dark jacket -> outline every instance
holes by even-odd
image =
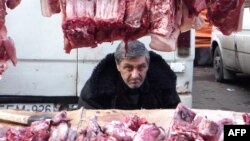
[[[79,107],[83,106],[89,109],[139,109],[143,108],[148,109],[171,108],[175,108],[180,101],[180,99],[176,91],[176,77],[175,73],[171,70],[169,66],[162,58],[162,57],[151,51],[150,52],[150,63],[146,78],[144,82],[140,88],[132,90],[124,83],[116,67],[114,56],[114,54],[108,54],[97,66],[94,70],[91,76],[83,88],[79,100]]]

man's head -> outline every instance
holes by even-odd
[[[134,41],[129,41],[127,44],[127,48],[124,42],[121,42],[118,46],[115,53],[114,54],[117,68],[120,73],[123,80],[131,89],[138,88],[142,85],[145,79],[148,69],[150,60],[148,51],[145,47],[144,44],[136,40]]]

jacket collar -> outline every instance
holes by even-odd
[[[114,93],[116,90],[117,82],[119,82],[119,79],[122,79],[119,72],[118,71],[116,67],[114,56],[113,52],[112,54],[108,54],[103,60],[101,60],[94,70],[90,79],[90,83],[91,83],[93,92],[100,93]],[[147,73],[147,77],[145,81],[140,90],[148,91],[152,88],[157,89],[165,89],[176,86],[176,76],[175,74],[166,63],[162,58],[162,57],[155,53],[151,51],[150,52],[150,60],[151,60],[148,72]],[[124,83],[123,80],[120,81]]]

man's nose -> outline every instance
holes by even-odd
[[[132,76],[131,74],[132,78],[138,78],[139,76],[139,71],[136,69],[135,68],[132,72]]]

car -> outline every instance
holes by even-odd
[[[237,32],[233,32],[233,33],[229,35],[225,35],[221,32],[215,27],[212,28],[211,41],[211,54],[213,59],[213,63],[214,73],[216,81],[220,82],[224,82],[227,80],[235,78],[236,74],[239,73],[249,74],[250,76],[250,19],[249,21],[250,13],[250,7],[245,6],[243,10],[243,13],[242,30]]]

